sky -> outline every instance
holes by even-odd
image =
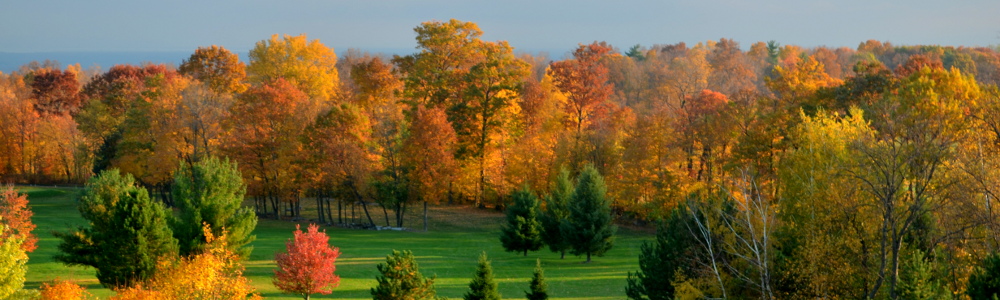
[[[925,44],[977,46],[1000,45],[1000,0],[943,1],[907,0],[826,1],[792,0],[604,1],[581,0],[573,1],[513,0],[508,1],[392,0],[375,1],[293,0],[189,1],[33,0],[29,1],[4,1],[0,12],[0,52],[191,52],[199,46],[220,45],[237,52],[245,52],[272,34],[306,34],[340,53],[349,48],[388,53],[412,52],[415,46],[413,28],[424,21],[457,19],[477,23],[484,33],[484,40],[506,40],[517,50],[532,52],[545,51],[558,58],[580,43],[606,41],[623,50],[633,45],[671,44],[683,41],[690,45],[700,41],[732,38],[747,49],[753,42],[770,40],[807,47],[821,46],[856,48],[859,43],[871,39],[901,44]]]

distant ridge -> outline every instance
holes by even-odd
[[[68,65],[79,63],[85,69],[96,64],[100,66],[102,70],[106,71],[115,64],[140,64],[144,62],[161,63],[171,63],[177,66],[190,55],[192,51],[179,51],[167,52],[162,52],[42,52],[22,53],[0,52],[0,72],[9,73],[18,70],[21,66],[34,61],[42,62],[48,60],[58,61],[63,69]]]

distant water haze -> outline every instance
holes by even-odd
[[[23,53],[11,52],[0,52],[0,72],[8,74],[33,61],[41,63],[47,60],[57,61],[62,68],[79,63],[84,70],[97,64],[103,72],[117,64],[130,64],[137,65],[147,62],[158,64],[172,64],[178,66],[193,53],[195,49],[189,51],[122,51],[118,52],[112,51],[105,52],[93,51],[65,52],[27,52]],[[517,48],[515,44],[515,53],[524,52],[533,54],[546,53],[549,59],[560,59],[569,55],[570,50],[577,45],[569,45],[565,48],[547,48],[527,49]],[[356,48],[362,51],[366,51],[373,54],[382,53],[390,55],[396,54],[404,55],[416,52],[416,48]],[[339,58],[350,48],[346,47],[334,47]],[[248,62],[248,50],[238,52],[241,61]]]
[[[67,65],[78,64],[85,69],[96,64],[104,71],[116,64],[140,64],[144,62],[172,64],[178,66],[182,60],[190,56],[191,52],[181,52],[176,52],[52,52],[18,53],[0,52],[0,71],[7,73],[17,71],[20,67],[33,61],[43,62],[47,60],[57,61],[64,69]]]

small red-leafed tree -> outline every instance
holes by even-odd
[[[33,213],[27,206],[28,202],[26,194],[20,194],[10,186],[0,186],[0,224],[9,228],[0,234],[0,240],[10,236],[17,236],[23,239],[21,246],[24,251],[31,252],[37,248],[37,237],[30,232],[37,227],[30,221]]]
[[[323,232],[318,232],[318,226],[310,224],[306,233],[302,232],[297,224],[294,239],[286,242],[286,253],[276,253],[275,258],[278,268],[274,270],[273,284],[280,290],[286,293],[301,295],[308,300],[311,294],[320,294],[327,295],[331,293],[333,288],[339,286],[339,276],[335,275],[335,260],[340,254],[338,248],[328,246],[329,237]]]

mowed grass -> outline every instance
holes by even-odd
[[[338,259],[336,272],[341,278],[340,286],[329,295],[314,295],[313,298],[371,299],[369,289],[376,284],[377,266],[393,250],[411,250],[416,257],[422,273],[426,276],[438,276],[435,282],[439,297],[460,298],[465,293],[479,254],[485,251],[491,260],[503,298],[524,298],[536,259],[541,259],[551,296],[558,299],[623,299],[627,272],[638,269],[639,246],[643,241],[653,239],[650,232],[621,228],[614,248],[603,257],[595,257],[593,263],[583,264],[585,258],[569,255],[564,259],[546,249],[527,254],[505,252],[499,242],[500,225],[504,216],[498,212],[461,207],[430,206],[429,232],[423,232],[422,206],[408,209],[405,225],[416,231],[375,231],[322,226],[330,237],[331,244],[339,248],[342,254]],[[37,288],[43,283],[59,277],[85,286],[95,296],[106,297],[114,294],[97,283],[94,268],[64,266],[53,259],[59,242],[50,232],[63,231],[86,224],[76,209],[76,189],[20,187],[21,192],[27,193],[37,227],[35,232],[39,239],[39,247],[30,256],[26,288]],[[291,295],[283,294],[272,285],[271,276],[275,267],[274,252],[283,250],[285,241],[291,237],[296,224],[301,224],[303,231],[310,221],[260,220],[254,233],[257,237],[251,257],[245,264],[247,276],[263,297],[270,299],[302,299]],[[384,212],[376,206],[370,206],[369,211],[376,224],[385,225]],[[316,213],[310,201],[304,201],[303,217],[315,218]],[[355,214],[360,222],[364,214],[358,206]],[[393,213],[390,209],[388,218],[393,219]]]

